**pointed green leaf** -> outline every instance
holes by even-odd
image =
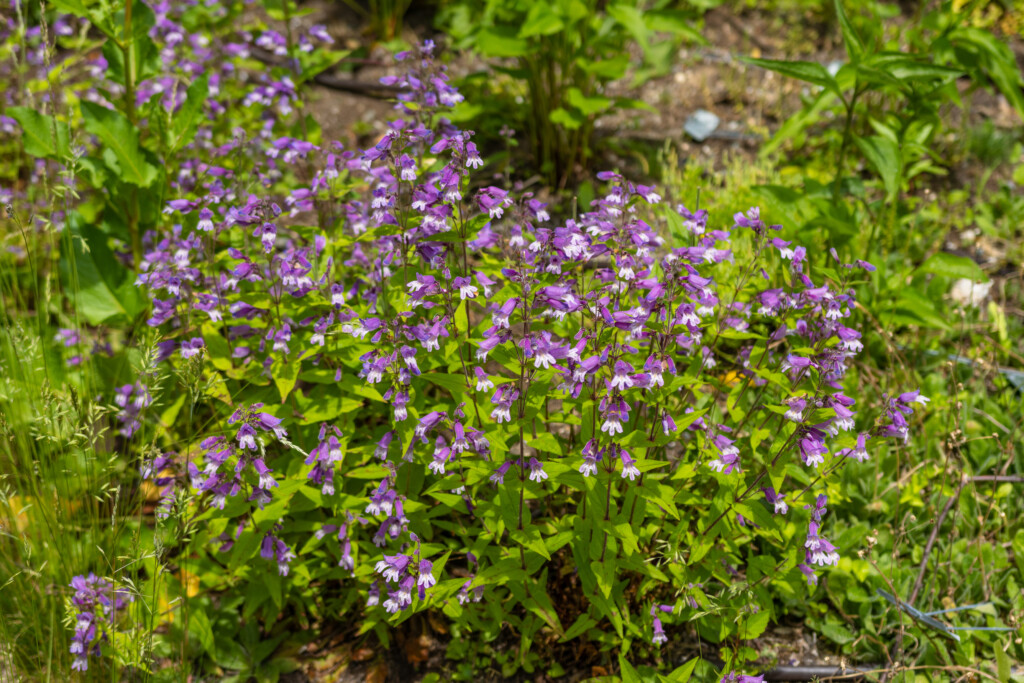
[[[681,666],[672,671],[668,676],[668,680],[672,683],[687,683],[690,679],[697,663],[700,661],[700,657],[694,657]]]
[[[529,54],[530,50],[529,42],[517,36],[514,29],[506,27],[488,27],[480,30],[476,39],[476,48],[484,55],[490,57],[517,57]]]
[[[33,157],[63,159],[70,156],[70,133],[68,123],[56,121],[52,116],[44,115],[28,107],[10,107],[6,109],[7,115],[15,119],[21,126],[23,133],[22,139],[25,152]]]
[[[582,613],[565,633],[560,640],[563,642],[567,642],[583,634],[598,623],[587,613]]]
[[[749,58],[743,58],[744,62],[779,73],[786,76],[819,86],[834,93],[842,98],[842,94],[836,81],[822,65],[816,62],[772,60]]]
[[[186,99],[177,112],[173,113],[172,120],[170,146],[172,152],[176,152],[190,143],[194,137],[203,113],[203,106],[208,95],[209,71],[189,86],[186,92]]]
[[[292,359],[276,363],[273,367],[272,372],[274,382],[278,389],[281,397],[281,403],[284,403],[294,387],[298,377],[302,362],[297,359]]]
[[[643,683],[643,680],[636,669],[628,662],[621,653],[619,657],[621,676],[623,683]]]
[[[530,526],[521,530],[513,530],[509,533],[511,538],[528,549],[539,554],[547,560],[552,559],[538,529],[536,526]]]
[[[864,44],[850,22],[843,5],[843,0],[835,0],[835,8],[847,54],[850,62],[855,63],[859,61],[863,55],[865,50]]]
[[[537,36],[545,36],[557,33],[565,28],[565,22],[554,12],[551,4],[543,2],[537,2],[531,7],[518,33],[519,38],[527,38]]]
[[[971,280],[975,282],[983,282],[989,279],[977,263],[968,257],[958,256],[944,252],[938,252],[927,259],[920,267],[920,271],[950,278],[961,278]]]
[[[127,271],[117,260],[107,244],[107,237],[97,226],[85,223],[79,214],[75,213],[70,216],[68,223],[72,236],[70,253],[62,254],[61,265],[62,279],[78,312],[92,325],[98,325],[123,316],[131,319],[145,307],[131,278],[126,277]]]
[[[148,187],[158,177],[157,169],[146,161],[139,143],[139,130],[133,126],[123,114],[92,102],[81,101],[81,109],[86,129],[98,138],[103,146],[113,154],[120,169],[120,176],[123,181],[139,187]]]
[[[889,201],[893,201],[897,197],[902,173],[902,159],[898,145],[890,139],[878,135],[867,137],[857,137],[856,142],[867,159],[881,177]]]

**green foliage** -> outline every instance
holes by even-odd
[[[389,474],[372,447],[390,421],[391,400],[361,380],[362,357],[383,344],[330,330],[324,352],[300,351],[268,366],[240,361],[223,324],[192,318],[161,341],[206,340],[201,357],[157,364],[159,338],[142,324],[152,307],[137,285],[145,232],[171,233],[174,221],[194,229],[195,218],[161,214],[184,162],[216,163],[233,174],[232,190],[288,194],[305,171],[284,170],[261,189],[250,180],[262,159],[245,147],[215,159],[206,147],[231,141],[235,127],[258,132],[261,115],[241,106],[211,124],[209,75],[180,84],[180,104],[168,110],[158,99],[137,108],[132,92],[160,67],[147,6],[55,0],[51,6],[87,18],[98,33],[69,38],[68,49],[103,44],[110,108],[69,94],[5,108],[21,129],[3,178],[20,179],[38,159],[44,181],[26,191],[35,204],[6,213],[0,262],[0,661],[31,677],[67,678],[70,577],[93,570],[135,596],[96,678],[278,680],[324,622],[344,621],[351,641],[389,647],[396,631],[442,620],[447,631],[445,678],[475,681],[481,673],[562,677],[571,663],[553,660],[576,647],[597,651],[622,680],[718,680],[710,663],[694,658],[670,672],[669,658],[650,647],[650,604],[673,604],[675,628],[714,645],[728,668],[755,661],[757,639],[781,621],[804,623],[834,650],[858,661],[891,661],[924,672],[972,667],[1005,681],[1023,653],[1014,633],[975,633],[954,644],[912,624],[874,593],[883,587],[927,610],[991,599],[994,607],[950,621],[993,626],[1024,611],[1024,516],[1018,482],[963,477],[1024,476],[1019,457],[1022,430],[1020,281],[1001,277],[982,307],[951,302],[950,289],[957,280],[986,281],[994,269],[945,248],[950,234],[968,229],[1003,243],[1012,268],[1024,261],[1021,135],[982,128],[968,130],[963,144],[990,166],[976,187],[954,187],[932,202],[921,193],[952,167],[945,111],[963,99],[956,82],[997,89],[1022,113],[1021,77],[1004,42],[943,6],[895,39],[866,14],[833,7],[848,61],[836,74],[813,62],[748,60],[813,86],[803,110],[782,127],[758,162],[728,160],[725,170],[667,163],[665,196],[710,210],[709,226],[731,225],[733,209],[759,203],[789,237],[812,245],[811,273],[832,273],[828,247],[879,265],[864,285],[865,319],[879,330],[849,378],[869,406],[900,387],[920,384],[933,401],[912,442],[881,448],[865,466],[841,468],[823,482],[843,559],[809,595],[798,569],[803,530],[796,522],[777,523],[760,503],[744,502],[737,481],[696,468],[676,452],[692,421],[719,412],[742,425],[755,411],[736,376],[691,365],[650,401],[695,407],[670,436],[633,430],[623,442],[636,456],[640,484],[580,475],[573,459],[596,425],[549,397],[555,372],[540,371],[516,421],[489,431],[497,462],[520,448],[542,455],[550,481],[533,483],[513,469],[504,488],[489,485],[490,464],[467,458],[441,478],[419,461],[403,468],[394,485],[409,497],[406,513],[439,582],[428,599],[395,616],[364,607],[377,549],[365,534],[354,541],[355,575],[339,567],[339,545],[316,531],[366,507],[370,490]],[[456,113],[486,136],[506,122],[526,127],[531,151],[545,174],[561,183],[594,159],[591,137],[595,118],[638,103],[610,95],[610,83],[631,76],[638,82],[671,66],[675,38],[693,39],[695,15],[658,4],[493,1],[451,3],[441,20],[459,44],[496,61],[477,79],[498,93],[474,112],[472,103]],[[266,508],[236,499],[220,510],[179,489],[165,518],[153,514],[159,492],[137,472],[152,455],[175,451],[198,460],[201,439],[220,430],[235,407],[256,402],[289,421],[289,437],[267,450],[280,482]],[[412,417],[477,399],[460,358],[461,338],[479,340],[491,321],[482,309],[462,303],[452,313],[456,332],[413,380]],[[395,227],[362,234],[342,230],[338,206],[368,189],[343,170],[304,218],[287,226],[298,244],[327,235],[314,275]],[[324,422],[341,427],[343,459],[334,494],[306,484],[309,453]],[[785,445],[766,429],[751,429],[743,444],[746,461],[772,482],[816,483],[801,468],[773,466]],[[259,336],[284,319],[303,320],[328,303],[319,293],[311,301],[269,296],[244,301],[275,312],[251,322]],[[135,432],[118,434],[117,390],[142,379],[152,395]],[[260,557],[261,540],[285,520],[298,557],[288,577]],[[240,16],[240,2],[218,14],[198,5],[184,15],[190,29],[216,36]],[[297,55],[298,66],[269,71],[304,84],[339,54]],[[690,239],[679,213],[631,207],[680,243]],[[299,112],[276,122],[273,133],[319,140],[319,128]],[[720,269],[723,297],[739,291],[754,262],[741,259]],[[441,243],[477,236],[489,218],[459,215]],[[411,313],[398,271],[381,299],[384,309]],[[494,379],[512,383],[523,369],[508,352],[493,360]],[[404,4],[370,6],[386,19],[378,35],[396,35]],[[769,341],[715,328],[727,349],[749,340],[767,358]],[[211,242],[203,273],[228,267],[229,257]],[[270,16],[287,22],[295,6],[267,1]],[[251,231],[238,231],[221,247],[251,247]],[[633,72],[625,53],[639,45],[644,62]],[[995,169],[1011,178],[992,191],[988,182]],[[495,275],[500,263],[485,258],[473,266]],[[470,602],[477,586],[490,591],[479,609]],[[597,344],[610,347],[619,333],[608,329]],[[534,429],[558,423],[569,437]],[[225,295],[226,306],[243,302],[238,291]],[[398,440],[409,444],[413,427],[403,427]],[[459,487],[474,494],[471,513]],[[765,372],[773,392],[781,379]],[[69,344],[66,330],[84,331]]]
[[[468,78],[463,87],[473,102],[454,112],[457,120],[471,122],[483,136],[496,132],[490,120],[524,131],[534,166],[550,182],[564,188],[580,171],[589,170],[595,154],[593,135],[595,118],[621,110],[645,107],[645,103],[609,93],[609,84],[630,77],[634,85],[669,70],[679,41],[701,41],[697,28],[699,13],[674,7],[671,2],[622,0],[607,4],[589,0],[491,0],[450,3],[439,16],[438,25],[451,35],[456,47],[469,49],[489,60],[484,71]],[[628,54],[635,47],[642,51],[642,60],[635,64]],[[472,98],[475,83],[489,95]]]

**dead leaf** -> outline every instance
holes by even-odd
[[[448,630],[446,625],[443,620],[438,617],[432,612],[428,612],[427,615],[428,621],[431,627],[436,633],[447,634]]]
[[[591,675],[594,677],[605,676],[609,676],[607,669],[601,666],[595,665],[591,667]]]
[[[363,662],[369,660],[374,656],[375,652],[373,649],[367,647],[363,647],[356,650],[352,654],[352,661],[359,662]]]
[[[384,683],[387,681],[388,673],[388,668],[386,664],[381,662],[374,666],[368,671],[364,680],[364,683]]]
[[[404,647],[407,659],[410,663],[419,664],[425,662],[429,657],[432,643],[432,639],[425,634],[418,637],[407,639]]]

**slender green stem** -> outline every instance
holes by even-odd
[[[840,188],[846,154],[848,148],[852,130],[853,117],[856,103],[862,91],[861,92],[860,85],[856,86],[849,102],[843,101],[846,109],[846,113],[844,122],[843,135],[837,159],[836,172],[833,182],[832,193],[832,202],[834,207],[838,207]]]

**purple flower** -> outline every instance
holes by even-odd
[[[733,445],[733,441],[722,435],[717,435],[712,440],[719,453],[718,457],[707,464],[716,471],[726,474],[740,471],[740,466],[738,461],[739,451],[737,447]]]
[[[507,461],[495,470],[489,478],[491,482],[497,485],[503,484],[504,477],[510,468],[513,461]]]
[[[866,443],[870,436],[865,433],[859,433],[857,439],[855,448],[846,448],[837,452],[837,455],[845,457],[851,457],[860,462],[866,461],[869,457],[866,447]]]
[[[803,411],[805,408],[807,403],[805,399],[801,398],[797,398],[787,402],[788,409],[784,416],[785,419],[795,422],[801,422],[803,418]]]
[[[202,337],[196,337],[181,343],[180,351],[181,357],[186,359],[191,358],[201,353],[204,347],[204,341]]]
[[[491,218],[501,218],[503,214],[503,209],[511,205],[511,200],[505,191],[493,186],[485,188],[478,193],[477,198],[477,202],[482,210],[488,212]]]
[[[410,558],[403,554],[395,555],[384,555],[382,560],[378,561],[374,570],[381,574],[386,581],[394,582],[398,582],[404,574],[410,562]]]
[[[761,489],[765,494],[766,501],[773,506],[775,514],[785,515],[788,511],[788,505],[785,500],[785,496],[776,493],[775,489],[771,487]]]
[[[494,387],[493,383],[486,374],[481,367],[477,366],[473,369],[477,379],[476,388],[475,386],[476,391],[486,391]]]
[[[538,483],[548,478],[548,474],[544,471],[541,463],[534,458],[530,458],[529,463],[529,479]]]
[[[633,381],[630,376],[633,371],[630,365],[620,360],[615,363],[614,376],[610,383],[613,389],[624,390],[633,386]]]
[[[256,438],[256,431],[250,424],[244,423],[239,429],[236,435],[240,448],[255,450],[257,449]]]
[[[661,620],[656,616],[653,620],[653,629],[654,633],[652,639],[652,644],[657,645],[667,642],[667,637],[664,631]]]
[[[429,589],[436,584],[436,579],[432,576],[433,567],[431,562],[427,560],[421,560],[419,564],[419,576],[417,581],[417,585],[423,588]]]
[[[812,432],[800,439],[799,444],[802,459],[805,465],[817,468],[819,465],[824,463],[824,455],[828,453],[828,449],[822,440]]]
[[[632,481],[636,479],[636,477],[640,475],[640,471],[635,465],[633,460],[629,454],[625,449],[619,448],[618,452],[622,466],[621,478],[626,478],[627,477]]]
[[[259,487],[263,489],[270,489],[278,486],[278,484],[272,475],[272,471],[267,467],[261,458],[256,458],[253,463],[254,468],[259,476]]]
[[[212,232],[214,229],[214,224],[212,220],[213,213],[209,208],[203,207],[199,213],[199,220],[196,226],[197,230],[205,232]]]
[[[764,675],[755,675],[755,676],[739,674],[734,672],[724,676],[719,683],[764,683]]]

